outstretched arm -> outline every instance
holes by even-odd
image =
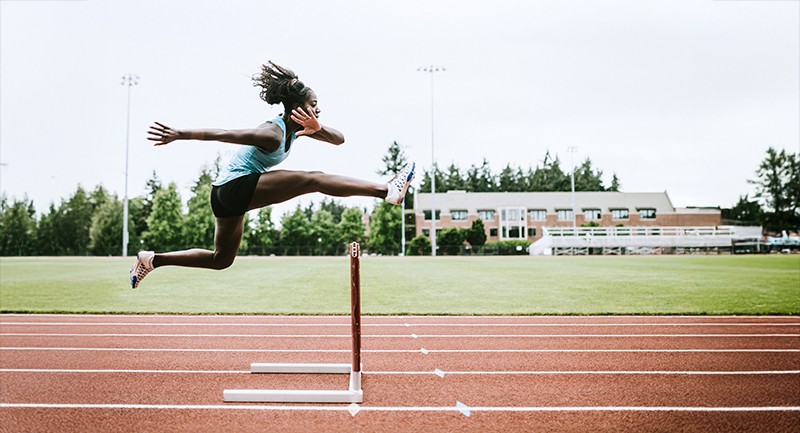
[[[153,141],[155,146],[164,145],[176,140],[194,140],[217,141],[236,144],[257,146],[269,152],[275,151],[280,146],[283,134],[279,126],[269,123],[254,129],[231,130],[217,129],[186,129],[178,130],[155,121],[148,131],[148,140]]]
[[[312,138],[330,143],[336,145],[342,144],[345,140],[343,134],[339,131],[333,128],[326,126],[320,124],[311,109],[307,113],[301,106],[292,111],[291,118],[294,122],[303,127],[304,129],[296,134],[298,137],[303,136],[308,136]]]

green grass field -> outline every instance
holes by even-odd
[[[364,314],[460,314],[524,315],[537,314],[694,314],[725,315],[800,314],[800,255],[744,256],[707,256],[543,257],[365,257],[361,260],[362,310]],[[131,290],[127,283],[131,259],[111,258],[0,258],[0,311],[5,312],[264,314],[349,314],[349,259],[345,257],[239,257],[233,267],[220,271],[162,267],[149,275],[138,290]]]

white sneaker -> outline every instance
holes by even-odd
[[[155,254],[153,251],[141,251],[136,256],[137,260],[130,271],[130,281],[132,289],[136,289],[145,276],[154,269],[153,262]]]
[[[389,203],[400,206],[409,186],[415,175],[415,162],[410,162],[388,183],[388,192],[385,200]]]

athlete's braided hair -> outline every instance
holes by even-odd
[[[305,101],[311,89],[298,79],[297,75],[292,70],[280,66],[270,61],[266,64],[262,65],[261,73],[253,76],[253,82],[255,87],[261,87],[260,95],[261,99],[271,105],[282,103],[286,109],[292,108],[293,106],[301,104]]]

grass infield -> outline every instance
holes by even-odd
[[[800,255],[742,256],[711,256],[531,257],[362,257],[361,266],[362,314],[526,315],[549,314],[562,315],[587,314],[800,315]],[[226,271],[214,271],[171,267],[160,268],[149,275],[136,291],[128,287],[128,271],[133,261],[129,258],[0,258],[0,312],[47,313],[315,314],[349,314],[349,257],[241,257]]]

